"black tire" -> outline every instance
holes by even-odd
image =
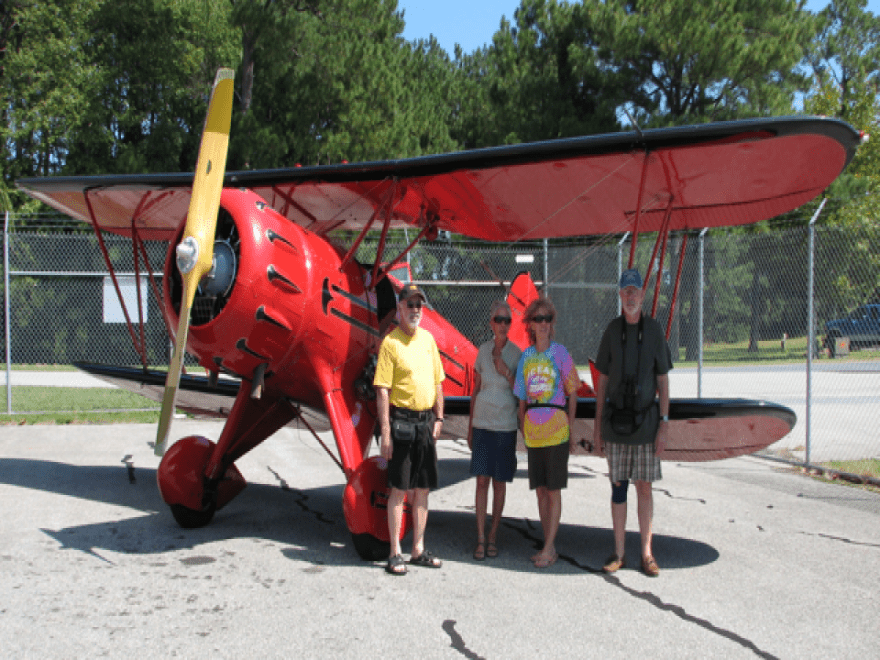
[[[826,345],[829,351],[829,355],[832,359],[836,357],[836,340],[841,336],[836,332],[830,332],[826,337]]]
[[[204,527],[210,523],[216,510],[214,504],[205,510],[196,511],[178,504],[171,504],[170,507],[173,517],[180,526],[185,529],[192,529]]]
[[[380,540],[374,536],[368,533],[356,534],[352,533],[352,538],[355,549],[362,560],[371,561],[377,561],[389,558],[390,548],[390,542]]]

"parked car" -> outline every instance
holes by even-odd
[[[861,347],[865,347],[880,343],[880,304],[867,304],[860,306],[850,313],[847,318],[829,321],[825,325],[826,336],[825,345],[834,356],[837,340],[845,337],[849,339],[849,345],[852,350]]]

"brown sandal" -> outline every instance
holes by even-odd
[[[473,554],[473,558],[478,561],[481,561],[485,559],[486,555],[485,542],[478,541],[475,549]]]

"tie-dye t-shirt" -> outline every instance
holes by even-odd
[[[523,353],[519,361],[513,395],[527,403],[549,403],[565,407],[567,395],[575,395],[579,386],[579,377],[569,353],[561,344],[552,342],[545,352],[538,352],[534,346],[528,347]],[[534,407],[526,411],[523,430],[526,447],[534,448],[552,446],[569,441],[568,413],[564,410],[554,407]]]

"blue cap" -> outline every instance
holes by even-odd
[[[643,284],[640,274],[637,269],[628,269],[623,272],[620,278],[619,287],[621,290],[631,286],[638,288],[641,288]]]

